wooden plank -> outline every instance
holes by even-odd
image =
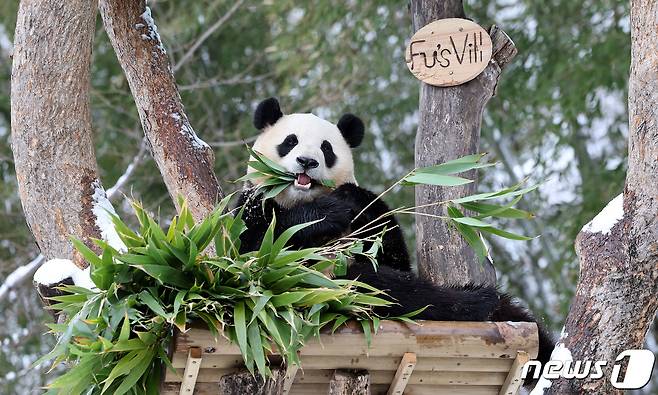
[[[338,330],[336,335],[322,334],[320,343],[317,339],[311,340],[301,351],[301,355],[334,356],[354,356],[358,355],[381,356],[399,356],[407,352],[415,352],[418,357],[463,357],[486,358],[514,358],[518,350],[524,350],[532,357],[536,357],[538,346],[536,323],[480,322],[421,322],[423,325],[410,325],[400,322],[382,321],[377,335],[372,338],[371,348],[367,347],[361,328],[351,324]],[[189,347],[213,348],[220,349],[223,355],[240,355],[238,347],[221,338],[216,340],[208,331],[193,328],[184,334],[179,334],[176,344],[176,350],[186,352]]]
[[[413,374],[409,379],[408,384],[429,386],[436,385],[479,386],[502,385],[508,373],[502,372],[420,372],[414,370]],[[333,374],[331,370],[303,370],[298,373],[294,384],[304,384],[327,383]],[[371,383],[390,385],[395,375],[395,371],[389,371],[369,370]]]
[[[328,370],[344,369],[395,370],[400,362],[401,356],[353,356],[349,355],[343,356],[311,356],[301,357],[301,366],[303,370],[330,369]],[[509,372],[514,359],[498,358],[439,358],[425,357],[418,360],[414,371],[460,371]],[[237,355],[205,354],[204,352],[201,368],[206,369],[214,368],[219,369],[236,369],[242,367],[244,363],[241,356]],[[182,353],[175,353],[172,359],[173,367],[182,369],[186,366],[187,355]],[[278,363],[273,357],[269,358],[273,364]]]
[[[453,371],[449,372],[433,371],[418,371],[414,369],[414,373],[409,379],[408,384],[421,385],[446,385],[469,386],[477,386],[502,385],[507,377],[507,372],[465,372]],[[300,384],[311,384],[328,383],[333,375],[334,370],[328,369],[313,370],[305,369],[300,369],[294,378],[295,385]],[[197,379],[197,383],[217,383],[221,377],[232,374],[241,369],[206,369],[202,368],[199,372]],[[384,384],[389,385],[395,377],[395,371],[391,370],[369,370],[370,376],[370,382],[373,384]],[[182,369],[178,369],[179,374],[169,373],[168,372],[164,382],[173,383],[181,382]]]
[[[188,354],[187,363],[183,374],[181,387],[180,388],[180,395],[190,395],[194,393],[194,390],[201,364],[202,356],[202,350],[197,347],[190,347]]]
[[[518,394],[518,392],[523,382],[521,375],[523,367],[530,359],[527,353],[522,351],[519,351],[506,378],[506,379],[501,388],[499,395],[514,395]]]
[[[405,391],[404,395],[496,395],[500,387],[496,386],[463,387],[447,386],[437,386],[435,387],[408,385]],[[291,390],[290,395],[318,395],[327,393],[328,384],[313,384],[301,385],[295,384]],[[385,395],[389,385],[375,384],[371,384],[370,389],[372,395]]]
[[[405,390],[405,395],[495,395],[499,393],[500,386],[435,386],[413,385],[409,384]],[[289,394],[292,395],[319,395],[326,394],[328,390],[328,383],[323,384],[294,384]],[[217,383],[197,383],[195,390],[194,395],[218,395],[218,387]],[[180,383],[165,383],[162,388],[161,395],[178,395],[180,391]],[[384,395],[389,387],[387,384],[371,384],[370,388],[372,395]]]
[[[328,385],[328,395],[371,395],[370,383],[370,379],[368,371],[357,371],[335,370]]]
[[[296,375],[299,369],[299,365],[292,365],[287,368],[283,386],[283,391],[282,395],[287,395],[289,392],[295,380]]]
[[[416,354],[412,353],[405,353],[403,356],[391,383],[390,387],[386,395],[402,395],[417,362]]]

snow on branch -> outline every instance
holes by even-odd
[[[567,338],[567,334],[564,327],[563,329],[560,338],[553,351],[550,360],[553,361],[559,361],[566,363],[573,360],[572,354],[563,341]],[[545,375],[549,369],[545,369],[538,381],[536,385],[530,393],[529,395],[542,395],[551,387],[552,383],[551,379],[545,377]]]
[[[45,263],[38,269],[34,275],[34,282],[46,286],[52,286],[62,282],[68,278],[71,278],[76,286],[92,289],[96,288],[90,277],[90,267],[81,270],[74,262],[68,259],[51,259]]]
[[[595,233],[601,233],[604,235],[608,235],[616,223],[622,220],[624,216],[623,199],[623,192],[609,202],[607,206],[592,220],[582,228],[582,232]]]
[[[112,216],[116,216],[116,213],[111,203],[108,199],[104,190],[99,180],[96,180],[91,184],[94,189],[94,194],[92,195],[93,203],[92,211],[96,218],[95,224],[100,230],[102,239],[106,241],[111,247],[119,251],[126,251],[127,248],[119,236],[112,221]]]
[[[9,295],[10,291],[31,277],[41,265],[45,259],[43,255],[39,255],[26,265],[20,266],[11,273],[8,276],[0,287],[0,302],[4,300]]]

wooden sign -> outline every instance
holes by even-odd
[[[474,22],[465,19],[455,18],[433,21],[417,31],[412,38],[406,51],[405,60],[409,69],[417,78],[426,83],[437,86],[454,86],[470,81],[479,75],[487,67],[492,55],[492,41],[486,30]]]

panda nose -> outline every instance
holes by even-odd
[[[297,157],[296,160],[305,170],[310,169],[317,168],[320,164],[314,159],[306,157]]]

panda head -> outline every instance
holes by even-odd
[[[284,207],[290,207],[298,203],[312,200],[323,194],[329,193],[330,189],[320,185],[320,180],[331,180],[338,186],[347,183],[356,183],[351,149],[360,145],[364,135],[364,124],[359,118],[351,114],[344,114],[336,125],[309,113],[283,114],[276,98],[270,98],[263,101],[258,105],[254,115],[254,126],[261,131],[252,148],[297,176],[295,182],[274,199]],[[248,167],[248,173],[254,170]],[[255,179],[256,184],[260,181]]]

